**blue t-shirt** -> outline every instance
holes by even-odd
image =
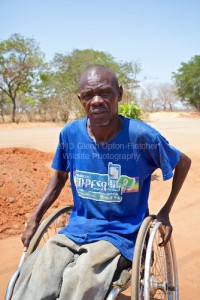
[[[151,175],[157,168],[161,168],[164,180],[170,179],[173,175],[173,170],[180,158],[180,152],[169,144],[157,131],[148,125],[140,121],[126,118],[119,116],[124,119],[122,128],[110,141],[105,144],[101,145],[97,143],[89,136],[86,126],[87,119],[86,118],[71,122],[64,127],[60,134],[60,138],[57,150],[52,165],[53,169],[70,172],[70,179],[74,202],[73,210],[70,216],[69,224],[59,231],[78,243],[88,243],[100,240],[106,240],[114,244],[125,257],[132,261],[135,242],[138,230],[148,211],[148,199],[151,179]]]

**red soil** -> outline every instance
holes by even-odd
[[[0,149],[0,238],[4,238],[9,236],[18,234],[23,232],[25,228],[25,225],[28,221],[32,213],[37,206],[44,192],[48,182],[53,172],[50,167],[53,156],[51,153],[45,153],[34,149],[20,148],[9,148],[7,149]],[[59,205],[66,204],[66,197],[70,203],[71,199],[71,191],[68,183],[59,197],[53,205],[52,210]]]

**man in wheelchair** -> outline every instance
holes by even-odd
[[[15,288],[13,299],[23,300],[58,299],[62,300],[97,299],[104,299],[112,281],[116,270],[120,268],[122,259],[126,266],[132,262],[135,242],[138,230],[148,211],[148,199],[150,187],[151,175],[158,167],[162,170],[163,179],[167,180],[174,176],[170,193],[166,202],[158,213],[156,218],[165,225],[165,234],[160,246],[164,246],[169,241],[172,231],[169,215],[174,202],[181,188],[190,167],[190,159],[184,154],[169,144],[161,134],[151,127],[140,121],[126,118],[118,114],[118,103],[122,98],[123,91],[113,71],[101,65],[95,65],[86,69],[81,75],[78,83],[79,93],[78,97],[85,110],[87,117],[67,124],[60,133],[59,141],[52,165],[55,172],[37,209],[33,214],[22,239],[26,251],[33,236],[37,229],[44,214],[58,197],[69,176],[73,193],[74,205],[68,224],[56,235],[49,239],[42,249],[33,253],[24,264]]]

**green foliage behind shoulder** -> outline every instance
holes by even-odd
[[[194,107],[198,110],[200,111],[200,55],[197,55],[190,59],[191,60],[187,63],[181,63],[181,66],[175,74],[175,72],[173,73],[177,89],[177,94],[183,102],[190,105]]]
[[[130,103],[126,104],[122,104],[120,106],[119,104],[118,113],[124,116],[129,118],[141,120],[143,112],[142,111],[140,107],[134,103]]]

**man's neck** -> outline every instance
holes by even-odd
[[[110,140],[121,130],[123,123],[123,119],[117,116],[117,118],[112,120],[108,125],[102,126],[95,126],[95,125],[91,123],[89,117],[87,120],[87,129],[88,133],[93,140],[97,143],[99,143],[104,144]]]

